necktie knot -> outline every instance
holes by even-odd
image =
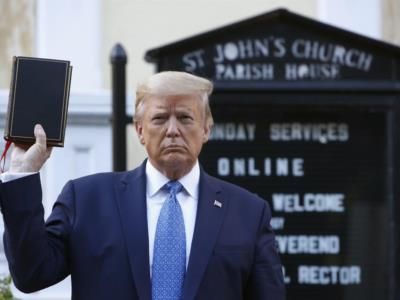
[[[168,192],[173,195],[176,196],[183,188],[182,184],[178,181],[169,181],[165,186]]]

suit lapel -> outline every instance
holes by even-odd
[[[222,199],[220,196],[220,190],[215,180],[210,177],[203,171],[201,171],[197,214],[188,267],[184,284],[183,297],[184,300],[191,300],[195,297],[210,257],[214,248],[228,205],[228,199]]]
[[[116,197],[120,215],[121,222],[125,239],[130,264],[137,291],[140,299],[146,300],[150,300],[151,290],[150,282],[149,263],[148,236],[146,201],[146,186],[145,163],[136,170],[132,172],[128,172],[116,186]]]

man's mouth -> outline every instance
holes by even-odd
[[[185,148],[183,146],[179,145],[172,144],[174,145],[169,145],[165,147],[164,146],[164,151],[168,151],[166,152],[173,151],[181,151]]]

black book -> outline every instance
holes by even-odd
[[[36,141],[33,133],[35,124],[41,124],[46,132],[48,146],[54,146],[63,147],[67,117],[68,106],[72,67],[69,61],[28,57],[14,57],[7,116],[4,138],[10,142],[32,144]]]

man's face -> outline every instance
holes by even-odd
[[[150,161],[156,168],[170,179],[177,179],[188,173],[194,165],[201,150],[203,144],[208,140],[209,134],[209,129],[206,124],[203,105],[198,95],[180,95],[164,96],[150,95],[144,104],[141,120],[136,123],[136,128],[140,141],[145,147]]]

